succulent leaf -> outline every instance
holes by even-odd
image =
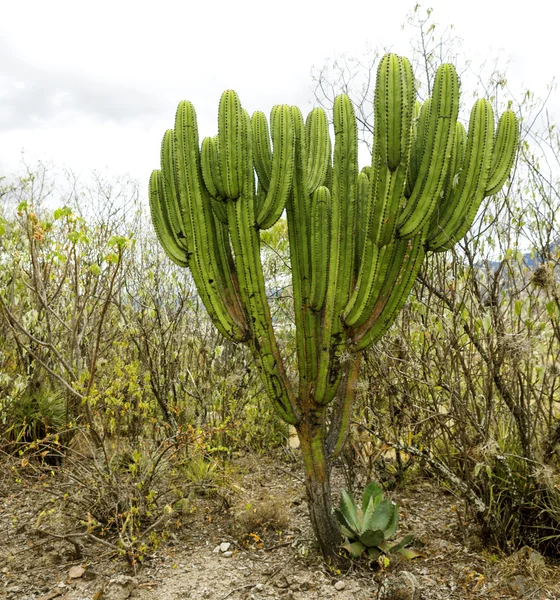
[[[368,528],[376,530],[378,529],[382,530],[386,530],[394,517],[395,509],[396,508],[394,503],[387,499],[383,499],[376,507],[371,519],[368,521]]]
[[[367,549],[365,545],[358,541],[354,542],[347,541],[341,546],[348,551],[352,558],[359,558],[363,553]]]
[[[373,481],[364,489],[362,500],[362,510],[364,515],[370,502],[374,504],[374,505],[381,501],[383,495],[383,491],[380,485]]]
[[[359,540],[363,545],[367,547],[374,546],[378,546],[385,540],[385,536],[383,530],[378,530],[368,529],[359,536]]]
[[[347,523],[349,529],[358,533],[361,529],[359,516],[353,499],[343,488],[340,493],[340,511]]]

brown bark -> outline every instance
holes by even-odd
[[[312,526],[322,554],[327,563],[340,564],[343,560],[339,552],[342,541],[342,537],[332,509],[332,505],[330,481],[330,462],[327,458],[325,448],[325,412],[323,408],[316,410],[312,410],[303,417],[297,428],[304,465],[307,496],[308,504]]]

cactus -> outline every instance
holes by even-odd
[[[374,135],[371,165],[359,171],[356,115],[347,95],[336,97],[333,111],[334,147],[330,138],[327,114],[316,107],[305,120],[297,107],[282,105],[273,107],[269,122],[261,111],[248,116],[234,90],[224,91],[218,107],[218,134],[199,143],[195,109],[188,101],[179,103],[174,128],[163,135],[160,169],[151,174],[149,195],[153,224],[165,252],[177,265],[188,266],[209,316],[224,337],[250,346],[267,392],[278,415],[298,430],[305,466],[312,521],[324,555],[332,555],[333,539],[341,536],[330,511],[329,464],[345,444],[361,354],[388,330],[405,302],[427,253],[451,249],[467,232],[484,197],[496,193],[506,181],[515,158],[519,127],[514,113],[508,110],[501,116],[495,134],[493,109],[486,99],[477,100],[471,112],[468,134],[458,121],[459,81],[453,65],[445,64],[438,69],[431,97],[423,104],[415,101],[414,79],[408,59],[391,54],[382,57],[377,74],[374,104]],[[287,220],[295,313],[295,329],[299,380],[296,387],[290,382],[274,333],[260,258],[260,231],[272,227],[284,212]]]

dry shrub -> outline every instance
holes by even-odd
[[[547,565],[543,556],[538,552],[527,546],[525,546],[508,557],[503,558],[496,567],[500,579],[507,580],[519,574],[540,586],[550,583],[551,578],[555,575],[555,570]]]
[[[234,517],[233,527],[236,535],[240,537],[244,537],[254,533],[262,533],[266,531],[283,531],[288,527],[290,519],[286,504],[282,499],[276,498],[260,498],[249,502],[247,502],[232,509]]]

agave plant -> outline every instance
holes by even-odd
[[[397,531],[399,519],[399,504],[383,498],[382,488],[375,482],[371,482],[364,490],[361,507],[356,505],[355,501],[345,490],[341,490],[340,508],[335,510],[335,514],[339,522],[341,530],[346,539],[343,546],[353,558],[359,558],[365,551],[371,559],[375,560],[383,554],[399,553],[406,558],[413,558],[420,555],[414,551],[404,547],[412,541],[413,536],[407,534],[398,544],[389,541]]]

